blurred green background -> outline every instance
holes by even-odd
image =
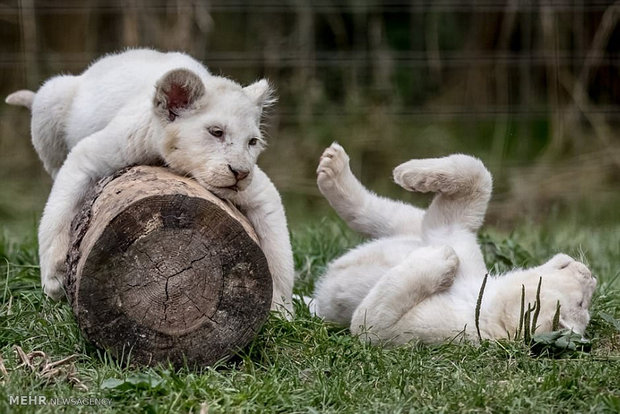
[[[279,102],[269,115],[269,147],[259,162],[282,192],[293,231],[332,213],[316,189],[314,170],[323,148],[337,139],[351,154],[352,167],[366,185],[382,194],[422,203],[426,198],[406,193],[391,182],[391,168],[407,159],[463,152],[481,157],[495,176],[495,193],[487,222],[505,228],[522,221],[538,222],[552,216],[599,226],[618,221],[620,202],[620,29],[620,2],[591,0],[524,1],[520,0],[348,1],[322,0],[311,1],[237,0],[194,1],[132,0],[0,0],[0,96],[22,88],[36,89],[46,78],[59,73],[79,73],[100,55],[136,46],[185,51],[205,63],[214,74],[225,75],[245,84],[266,76],[278,88]],[[0,226],[16,238],[33,231],[51,184],[29,142],[29,114],[24,108],[0,105]]]

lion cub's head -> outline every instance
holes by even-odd
[[[560,305],[560,328],[571,329],[576,333],[583,334],[590,319],[589,308],[597,282],[588,268],[583,264],[564,254],[558,254],[543,265],[533,268],[511,272],[503,277],[503,282],[497,292],[495,304],[500,307],[501,324],[512,334],[518,326],[521,306],[520,306],[522,286],[525,287],[525,305],[526,311],[528,302],[533,307],[536,301],[537,286],[541,278],[540,300],[541,306],[537,322],[537,332],[551,331],[558,301]]]
[[[246,188],[252,180],[252,173],[258,157],[265,146],[260,127],[263,109],[275,101],[271,87],[265,79],[244,87],[226,78],[213,76],[204,80],[185,68],[167,72],[157,83],[153,103],[155,113],[165,131],[165,135],[160,147],[160,152],[167,165],[178,172],[191,175],[203,186],[217,195],[224,198]]]

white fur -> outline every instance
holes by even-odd
[[[288,312],[292,311],[291,298],[294,275],[292,253],[285,215],[279,194],[269,179],[255,164],[264,146],[260,125],[263,108],[273,102],[272,91],[267,81],[261,80],[244,88],[231,80],[210,74],[202,64],[182,53],[163,53],[143,48],[103,57],[78,76],[58,76],[50,79],[32,96],[22,90],[8,97],[6,102],[32,107],[32,141],[46,169],[55,180],[39,229],[40,258],[42,281],[45,292],[54,299],[62,296],[70,223],[87,188],[96,180],[126,166],[163,161],[178,173],[191,175],[202,185],[220,197],[229,199],[244,212],[256,230],[274,280],[272,310],[281,306]]]
[[[325,150],[318,168],[318,185],[324,196],[349,226],[376,239],[359,246],[331,263],[317,285],[314,295],[314,308],[317,314],[327,320],[350,326],[352,333],[361,335],[367,340],[384,344],[402,344],[414,339],[428,343],[441,342],[462,334],[468,339],[476,341],[475,308],[482,281],[487,270],[475,235],[482,223],[492,189],[491,175],[479,160],[465,155],[457,155],[436,159],[411,160],[394,169],[394,180],[406,190],[437,193],[427,211],[373,195],[363,187],[350,171],[347,154],[341,146],[334,144]],[[541,276],[541,308],[537,323],[537,332],[551,330],[557,302],[561,304],[560,325],[582,334],[589,320],[588,309],[596,283],[587,267],[564,254],[558,254],[541,266],[489,277],[484,293],[479,318],[481,337],[496,339],[515,335],[519,324],[521,289],[525,287],[525,303],[534,306],[538,282]]]

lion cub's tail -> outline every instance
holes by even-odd
[[[5,100],[6,103],[12,105],[20,106],[20,105],[31,109],[35,94],[33,91],[27,90],[19,90],[9,95]]]

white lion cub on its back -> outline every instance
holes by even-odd
[[[409,191],[437,193],[427,211],[405,204],[379,197],[368,191],[351,173],[348,157],[341,146],[334,144],[323,153],[318,169],[318,186],[331,205],[350,227],[375,239],[358,247],[331,263],[318,283],[314,296],[317,314],[327,320],[350,326],[353,334],[361,333],[368,341],[386,344],[401,344],[413,340],[429,343],[441,342],[463,333],[467,339],[476,340],[475,311],[478,296],[484,276],[487,272],[475,234],[482,223],[492,189],[491,175],[479,160],[465,155],[454,155],[443,158],[412,160],[394,169],[394,181]],[[519,326],[522,285],[526,291],[525,302],[534,305],[538,283],[542,277],[537,332],[550,331],[559,301],[560,305],[560,326],[582,334],[590,320],[588,310],[596,283],[589,269],[583,264],[564,254],[558,254],[542,266],[514,271],[488,279],[481,305],[479,323],[482,338],[497,339],[514,335]]]
[[[33,143],[46,169],[55,180],[39,226],[39,248],[42,283],[46,294],[54,298],[62,297],[70,224],[85,192],[94,181],[126,166],[162,161],[178,173],[191,175],[204,187],[220,197],[231,200],[248,218],[256,232],[273,278],[273,296],[272,309],[282,308],[291,312],[291,298],[294,273],[292,253],[284,211],[279,194],[269,179],[256,165],[257,158],[265,146],[260,127],[263,109],[274,101],[269,84],[264,79],[245,87],[228,79],[210,74],[201,63],[182,53],[162,53],[152,50],[138,49],[104,57],[97,61],[79,76],[58,76],[48,80],[37,92],[19,91],[7,97],[7,103],[26,106],[32,110],[31,130]]]

